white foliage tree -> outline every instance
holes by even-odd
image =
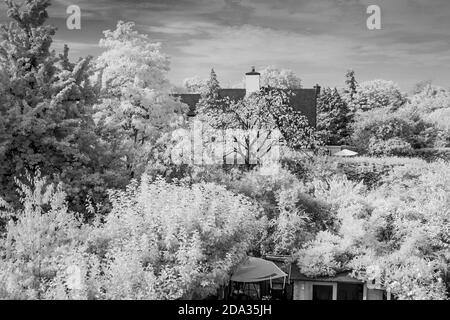
[[[183,87],[186,89],[188,93],[200,93],[204,91],[207,86],[207,80],[203,79],[201,79],[197,76],[193,77],[192,77],[184,79],[183,83]]]
[[[303,86],[301,84],[301,80],[292,70],[286,69],[280,69],[273,66],[268,66],[260,71],[261,75],[261,86],[269,86],[274,88],[283,89],[299,89]]]
[[[394,111],[396,110],[406,103],[406,98],[397,85],[393,81],[379,80],[369,81],[363,82],[357,85],[356,93],[353,96],[353,104],[356,111],[365,111],[377,108],[387,107]]]
[[[147,35],[142,34],[135,30],[135,23],[119,21],[115,31],[104,31],[104,38],[100,42],[100,46],[107,50],[97,59],[97,65],[100,70],[102,78],[102,102],[96,106],[96,120],[109,138],[116,138],[118,148],[123,148],[127,158],[127,164],[133,177],[137,165],[148,152],[148,148],[160,137],[182,122],[185,109],[183,105],[170,96],[170,84],[166,77],[169,67],[169,58],[161,52],[161,45],[150,41]]]

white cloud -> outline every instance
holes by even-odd
[[[334,85],[341,83],[345,70],[349,68],[360,69],[366,72],[373,70],[374,77],[377,71],[389,68],[406,70],[415,66],[439,67],[450,62],[449,50],[438,52],[431,47],[439,46],[440,42],[430,42],[427,49],[420,51],[417,45],[412,43],[383,44],[377,37],[357,38],[323,34],[311,35],[246,25],[238,27],[221,27],[212,25],[207,28],[209,36],[188,39],[186,43],[177,48],[182,52],[172,58],[172,65],[175,72],[170,73],[173,80],[180,83],[180,79],[196,75],[206,77],[211,66],[215,68],[227,84],[239,81],[241,76],[250,66],[255,65],[260,67],[273,64],[292,69],[303,79],[306,86],[325,81]],[[404,72],[403,76],[408,77]]]
[[[161,33],[172,35],[182,36],[189,35],[198,35],[211,32],[211,30],[218,30],[218,26],[212,23],[197,21],[170,21],[161,26],[150,26],[146,28],[148,32]]]

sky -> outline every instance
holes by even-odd
[[[230,87],[241,81],[244,74],[254,65],[257,70],[269,65],[293,70],[302,80],[304,87],[320,86],[343,87],[346,70],[353,69],[359,81],[378,79],[394,80],[405,91],[410,91],[417,82],[431,79],[434,84],[450,88],[450,0],[214,0],[53,0],[53,5],[49,9],[50,23],[58,27],[54,45],[55,50],[61,50],[65,43],[69,45],[72,58],[89,55],[98,56],[102,51],[98,44],[103,35],[103,30],[114,29],[118,21],[134,21],[138,30],[149,35],[152,41],[161,42],[163,50],[171,59],[171,69],[167,77],[176,85],[181,85],[184,78],[196,76],[206,79],[211,68],[215,69],[222,87]],[[68,30],[66,26],[67,6],[77,4],[82,11],[81,30]],[[381,9],[381,30],[368,30],[366,22],[370,15],[366,12],[368,5],[378,5]],[[0,1],[0,23],[7,23],[5,4]]]

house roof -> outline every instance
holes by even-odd
[[[293,89],[285,90],[292,93],[291,99],[290,101],[295,110],[300,111],[306,116],[311,126],[315,127],[317,114],[316,106],[317,96],[319,92],[315,87],[311,89]],[[173,94],[173,96],[180,99],[180,101],[188,105],[189,109],[188,116],[196,116],[195,108],[201,97],[200,94]],[[235,101],[245,98],[246,93],[246,89],[219,89],[219,98],[228,98]]]

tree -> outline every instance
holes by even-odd
[[[132,182],[126,190],[110,192],[111,212],[91,225],[81,223],[77,216],[69,211],[61,188],[50,184],[38,176],[30,179],[31,187],[20,184],[23,208],[16,211],[8,209],[9,222],[4,233],[0,237],[0,298],[8,299],[200,299],[216,294],[219,287],[228,283],[230,275],[236,266],[246,258],[248,253],[258,247],[267,221],[260,214],[260,209],[244,196],[235,194],[218,185],[205,183],[189,186],[182,184],[169,184],[159,179],[152,181],[145,175],[140,183]]]
[[[222,100],[220,97],[219,92],[221,87],[214,69],[211,69],[209,80],[205,81],[205,85],[201,93],[201,98],[197,104],[196,108],[200,114],[208,114],[216,112],[222,104]]]
[[[14,21],[1,27],[0,68],[2,70],[0,106],[0,181],[0,193],[4,199],[12,204],[19,204],[15,191],[14,177],[24,175],[27,171],[34,172],[39,168],[43,174],[53,181],[59,179],[64,183],[70,206],[81,211],[85,208],[84,201],[88,195],[97,200],[104,199],[106,182],[102,173],[106,166],[101,161],[104,151],[95,134],[91,108],[96,98],[96,91],[90,80],[91,73],[91,57],[81,59],[76,63],[69,62],[67,46],[62,55],[57,56],[55,52],[50,50],[55,28],[45,24],[47,17],[47,9],[50,4],[48,0],[27,0],[21,5],[7,0],[8,14]]]
[[[249,166],[267,161],[279,160],[278,149],[281,141],[285,141],[288,147],[301,149],[314,146],[317,141],[314,130],[310,127],[306,118],[300,111],[295,110],[290,103],[290,97],[291,93],[284,90],[269,88],[264,88],[259,92],[250,95],[238,101],[227,99],[219,99],[217,86],[212,76],[209,89],[199,103],[198,115],[200,120],[216,131],[221,130],[225,140],[218,141],[225,144],[225,157],[237,155],[239,163]],[[208,136],[207,141],[212,140]]]
[[[206,84],[207,80],[201,79],[200,78],[196,76],[197,77],[186,78],[183,82],[183,87],[185,88],[188,93],[201,93],[205,89],[207,85]]]
[[[342,271],[353,270],[352,276],[387,290],[400,299],[446,299],[445,274],[449,269],[448,202],[447,181],[449,177],[449,168],[447,163],[413,163],[395,167],[384,180],[384,184],[373,190],[369,190],[361,183],[350,182],[344,177],[335,176],[325,181],[313,180],[313,193],[316,198],[327,202],[331,207],[330,216],[336,217],[332,227],[317,233],[315,239],[302,245],[295,255],[301,272],[312,277],[320,276],[330,276]]]
[[[229,192],[223,187],[212,184],[196,184],[190,187],[182,185],[172,185],[159,180],[151,182],[144,177],[139,186],[131,186],[127,191],[113,194],[114,208],[99,235],[106,238],[107,256],[111,258],[106,262],[103,286],[106,290],[106,298],[120,299],[136,297],[158,299],[196,299],[216,294],[218,287],[228,282],[230,273],[236,265],[244,259],[247,253],[257,242],[259,233],[263,230],[263,222],[259,216],[259,210],[244,197]],[[145,279],[153,281],[146,283]]]
[[[261,86],[266,87],[270,87],[280,89],[299,89],[303,86],[301,84],[301,80],[292,70],[286,69],[279,69],[273,66],[268,66],[261,71]]]
[[[355,111],[360,111],[362,112],[373,109],[386,107],[393,111],[397,110],[406,103],[406,98],[395,83],[391,81],[381,80],[374,80],[360,83],[357,87],[357,92],[353,95],[354,103],[354,107]]]
[[[448,190],[446,182],[449,178],[449,169],[447,164],[440,162],[432,164],[426,164],[422,167],[400,167],[393,170],[383,187],[379,189],[375,195],[384,205],[373,211],[367,228],[366,239],[370,240],[373,250],[361,254],[361,258],[355,260],[354,265],[358,275],[362,278],[381,283],[401,299],[445,299],[447,295],[445,288],[445,274],[448,269],[449,261],[448,248],[449,244],[448,229]]]
[[[414,123],[410,120],[401,116],[397,113],[393,113],[387,108],[378,108],[358,114],[355,119],[352,138],[353,143],[361,150],[373,155],[407,155],[412,149],[414,141]]]
[[[345,81],[345,85],[344,92],[343,96],[348,104],[351,105],[355,96],[357,92],[358,83],[356,80],[355,75],[355,71],[353,70],[348,70],[345,76],[346,80]]]
[[[78,248],[84,241],[88,227],[83,226],[79,218],[68,210],[61,184],[57,186],[50,184],[38,174],[36,177],[27,176],[27,184],[18,182],[22,203],[22,208],[15,210],[8,208],[6,231],[0,235],[0,293],[1,299],[44,299],[51,288],[50,282],[59,271],[65,274],[69,257],[75,255]]]
[[[425,142],[421,144],[425,147],[443,147],[447,146],[450,140],[450,132],[448,126],[450,106],[450,94],[448,90],[437,86],[431,85],[428,81],[419,85],[415,93],[410,100],[401,110],[404,115],[415,122],[417,128],[423,128],[415,135],[421,140]]]
[[[413,88],[412,93],[414,95],[421,93],[425,90],[430,86],[432,85],[432,80],[424,80],[415,84]]]
[[[341,97],[336,88],[332,90],[329,88],[325,88],[322,92],[318,99],[318,122],[317,129],[323,141],[328,145],[341,145],[348,142],[350,132],[350,114],[346,102]]]
[[[355,97],[357,93],[358,83],[355,77],[355,70],[348,70],[345,76],[345,86],[342,94],[342,98],[347,105],[348,111],[348,116],[347,116],[349,123],[348,128],[349,130],[349,134],[351,134],[351,125],[354,120],[356,109],[355,101]]]
[[[107,140],[112,141],[112,147],[125,156],[127,170],[130,177],[138,177],[145,167],[152,147],[160,137],[166,134],[183,121],[185,112],[185,106],[170,96],[170,85],[166,77],[169,67],[169,58],[162,53],[160,44],[150,42],[147,35],[141,34],[134,29],[134,23],[118,21],[116,30],[104,32],[105,38],[100,41],[100,46],[107,50],[97,58],[97,66],[101,71],[102,82],[101,97],[101,102],[95,106],[96,113],[95,117],[97,124],[101,129],[102,136]]]
[[[276,174],[267,174],[266,168],[256,168],[252,170],[243,172],[236,167],[229,170],[211,170],[204,167],[200,175],[193,175],[193,182],[206,181],[224,186],[228,190],[247,197],[254,203],[258,204],[261,209],[261,213],[268,221],[264,236],[261,240],[261,246],[254,251],[254,255],[267,254],[277,254],[290,255],[305,243],[313,239],[318,231],[333,227],[334,213],[329,211],[329,205],[322,200],[316,199],[307,193],[308,188],[303,182],[304,175],[300,176],[295,175],[284,167],[279,168]],[[291,151],[298,156],[295,160],[300,159],[304,163],[309,160],[308,156],[299,152]],[[286,157],[286,151],[282,155]]]
[[[409,104],[412,111],[417,113],[423,117],[425,117],[431,113],[440,109],[450,109],[450,92],[442,87],[434,86],[429,84],[423,86],[421,91],[412,96]]]

